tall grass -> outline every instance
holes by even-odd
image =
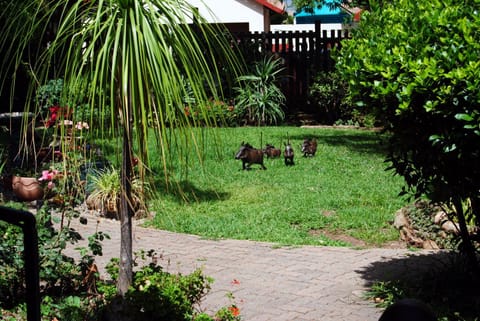
[[[155,215],[147,224],[160,229],[199,235],[209,238],[223,238],[244,239],[275,242],[284,245],[351,245],[348,241],[336,240],[335,235],[346,235],[364,241],[366,245],[377,246],[398,238],[398,234],[390,224],[396,210],[405,205],[405,201],[397,196],[402,186],[402,179],[384,170],[388,166],[384,162],[385,136],[373,131],[315,128],[279,127],[240,127],[234,128],[198,129],[199,147],[202,156],[199,160],[192,145],[188,152],[180,152],[181,139],[172,142],[171,155],[172,164],[170,178],[180,189],[165,184],[161,174],[159,158],[153,158],[153,167],[158,169],[157,188],[159,192],[149,205]],[[255,165],[248,171],[242,171],[241,161],[234,159],[234,155],[242,141],[247,142],[258,148],[269,143],[281,148],[288,139],[295,149],[295,166],[285,167],[283,159],[265,159],[266,171]],[[316,138],[318,142],[318,151],[314,157],[303,158],[299,147],[305,137]]]

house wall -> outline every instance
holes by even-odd
[[[283,24],[279,25],[271,25],[270,28],[272,32],[281,31],[315,31],[315,25],[313,24]],[[333,23],[331,24],[321,24],[321,31],[322,33],[325,29],[326,30],[328,35],[330,35],[331,29],[335,31],[345,29],[343,25],[339,23]]]
[[[198,8],[200,14],[210,22],[231,23],[249,23],[249,31],[264,31],[264,25],[263,6],[254,1],[248,0],[186,0],[192,5]]]

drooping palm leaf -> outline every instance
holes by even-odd
[[[47,43],[40,41],[35,52],[27,56],[33,62],[29,65],[36,80],[28,90],[28,96],[32,97],[35,87],[53,76],[64,79],[64,90],[63,95],[72,107],[81,102],[90,104],[92,119],[101,115],[111,115],[104,119],[95,119],[102,127],[123,130],[123,149],[118,153],[123,154],[122,175],[122,204],[120,208],[122,220],[122,251],[126,248],[131,260],[131,217],[128,206],[131,192],[133,146],[137,146],[139,155],[144,163],[148,163],[148,157],[146,139],[149,134],[149,124],[156,128],[158,150],[167,169],[168,151],[171,146],[168,139],[170,129],[187,128],[190,124],[183,111],[183,98],[186,94],[185,81],[189,83],[188,95],[193,95],[200,115],[207,116],[206,105],[210,96],[219,99],[222,95],[220,84],[220,66],[226,66],[234,77],[239,74],[240,65],[224,31],[209,25],[192,7],[182,0],[78,0],[74,1],[39,0],[35,1],[23,1],[8,6],[1,17],[10,26],[25,26],[20,30],[8,28],[0,34],[0,40],[15,44],[10,46],[4,42],[0,49],[7,54],[2,67],[2,85],[8,77],[3,71],[16,70],[24,62],[26,50],[32,46],[32,39],[45,39]],[[189,145],[198,150],[195,136],[187,131],[179,130],[194,142]],[[35,111],[35,106],[30,106],[32,99],[27,99],[26,111]],[[53,36],[45,38],[46,30],[52,30]],[[124,284],[119,292],[124,293],[129,286]],[[125,261],[123,252],[121,252],[121,262]],[[209,118],[205,117],[208,125]]]

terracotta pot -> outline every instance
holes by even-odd
[[[33,177],[28,177],[12,176],[12,189],[17,198],[23,201],[31,201],[38,200],[42,199],[44,195],[44,191],[37,178]]]

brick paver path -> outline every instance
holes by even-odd
[[[211,312],[231,303],[226,293],[232,292],[244,321],[377,321],[382,311],[361,297],[370,282],[387,278],[393,279],[405,276],[418,268],[427,266],[422,260],[428,259],[437,252],[411,252],[405,249],[366,249],[360,250],[338,247],[319,247],[313,246],[291,247],[279,247],[274,244],[239,240],[208,240],[195,236],[175,233],[140,227],[135,223],[134,234],[134,250],[145,249],[154,249],[161,257],[160,263],[167,271],[188,273],[201,266],[205,274],[214,278],[213,288],[202,303],[202,309]],[[103,275],[103,265],[112,257],[118,257],[120,249],[119,222],[87,215],[88,224],[74,226],[81,235],[88,236],[97,229],[110,235],[111,239],[104,242],[104,256],[97,262]]]

